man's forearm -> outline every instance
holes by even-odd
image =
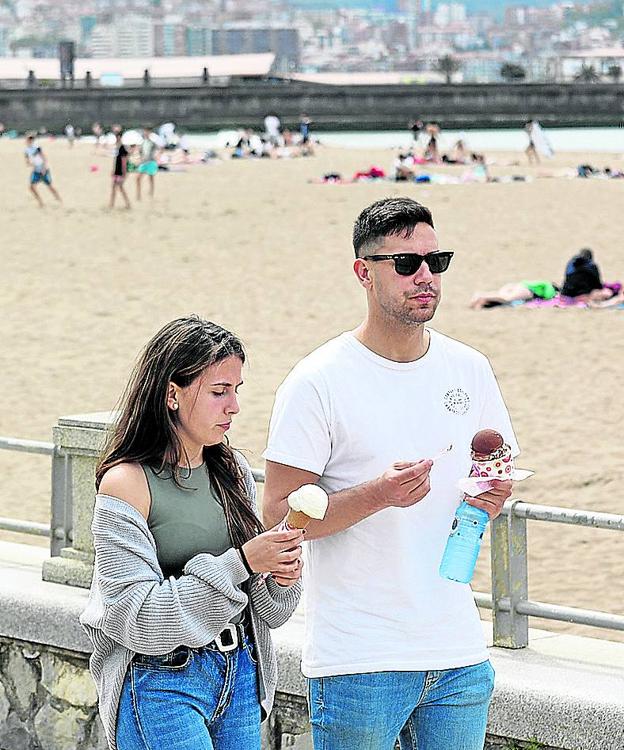
[[[335,534],[348,528],[385,507],[379,496],[376,479],[365,483],[330,495],[328,509],[324,520],[312,520],[306,529],[306,540],[317,539]],[[272,526],[279,522],[288,512],[288,505],[284,498],[281,515],[278,519],[279,511],[274,515],[265,514],[265,525]]]

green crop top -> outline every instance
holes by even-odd
[[[180,577],[187,562],[198,553],[208,553],[214,556],[219,556],[232,546],[223,509],[212,489],[207,467],[203,464],[191,470],[189,477],[188,470],[181,470],[179,480],[182,487],[176,486],[171,473],[166,467],[159,475],[150,466],[143,466],[151,496],[151,504],[147,522],[156,542],[158,560],[165,577]]]

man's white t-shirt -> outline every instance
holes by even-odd
[[[453,449],[434,463],[431,472],[431,491],[423,500],[408,508],[389,507],[332,536],[307,543],[304,582],[306,625],[302,670],[309,677],[383,671],[441,670],[476,664],[489,658],[470,586],[442,579],[438,570],[455,511],[463,497],[456,485],[471,469],[470,446],[472,438],[479,429],[490,428],[500,431],[516,456],[518,448],[508,414],[487,358],[476,350],[430,329],[430,347],[418,361],[403,363],[388,360],[372,352],[347,331],[301,360],[277,391],[265,459],[319,474],[319,484],[330,494],[376,478],[397,461],[412,461],[432,457],[452,443]]]

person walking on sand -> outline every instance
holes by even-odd
[[[137,202],[141,200],[141,185],[143,176],[147,175],[149,179],[149,197],[153,199],[154,193],[154,178],[158,171],[158,167],[157,156],[159,148],[151,127],[145,126],[143,129],[143,139],[140,148],[140,162],[137,168],[136,195]]]
[[[246,459],[228,444],[226,433],[239,410],[238,395],[246,353],[235,334],[197,316],[187,316],[168,323],[150,340],[139,359],[124,396],[119,415],[96,470],[96,496],[92,527],[95,551],[94,575],[89,599],[80,620],[94,647],[89,666],[97,687],[100,711],[110,750],[260,750],[261,722],[271,710],[277,682],[277,665],[270,630],[285,624],[299,602],[302,530],[264,530],[257,514],[255,481]]]
[[[94,154],[98,154],[101,148],[104,144],[104,132],[102,127],[99,122],[94,122],[91,127],[94,138]]]
[[[440,249],[430,210],[409,198],[396,196],[375,202],[360,213],[353,228],[354,273],[367,298],[367,316],[357,328],[327,342],[296,365],[277,391],[267,441],[264,519],[269,526],[286,516],[288,494],[304,484],[317,483],[330,494],[327,515],[307,526],[304,575],[306,631],[301,669],[308,678],[312,730],[315,750],[393,750],[397,738],[403,750],[482,750],[494,677],[471,586],[442,579],[438,570],[457,507],[465,497],[456,484],[471,471],[470,443],[476,432],[487,427],[499,431],[515,456],[519,452],[511,423],[490,364],[483,354],[429,327],[442,295],[442,274],[448,270],[454,252]],[[496,481],[492,489],[466,501],[496,517],[511,493],[511,481]]]
[[[68,122],[65,127],[64,130],[65,135],[69,148],[73,148],[76,136],[76,132],[74,127],[72,123]]]
[[[27,164],[31,167],[30,183],[29,187],[39,206],[43,208],[44,204],[36,186],[41,182],[44,183],[58,202],[62,204],[62,200],[58,192],[52,183],[52,177],[48,165],[47,160],[41,148],[35,142],[34,135],[28,135],[26,139],[25,157]]]
[[[116,140],[115,145],[115,155],[113,167],[112,181],[110,201],[109,205],[110,209],[114,208],[116,193],[119,192],[124,199],[126,209],[130,209],[131,205],[127,194],[125,190],[124,184],[127,174],[128,152],[122,141],[123,131],[117,130],[115,136]]]

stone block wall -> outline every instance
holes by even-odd
[[[97,714],[97,694],[88,667],[86,655],[66,650],[8,638],[0,638],[0,750],[98,750],[106,750],[107,746],[102,725]]]

